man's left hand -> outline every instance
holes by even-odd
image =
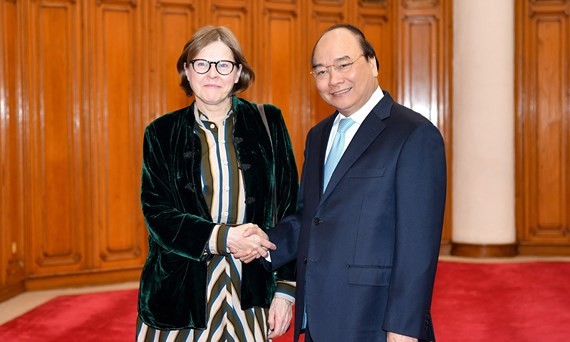
[[[388,332],[387,335],[387,342],[418,342],[418,339],[411,337],[394,333],[392,332]]]
[[[276,297],[273,300],[269,309],[269,316],[268,320],[270,332],[269,333],[268,338],[272,339],[280,336],[284,334],[288,329],[290,325],[292,316],[292,307],[293,303],[285,299]]]

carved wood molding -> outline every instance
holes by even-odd
[[[190,2],[186,3],[182,3],[175,1],[156,0],[155,6],[156,8],[167,7],[186,7],[190,9],[191,10],[195,10],[195,8],[194,4]]]
[[[439,0],[404,0],[402,4],[403,7],[411,9],[412,8],[431,8],[439,6]]]
[[[120,2],[127,3],[132,7],[134,8],[137,7],[137,1],[135,0],[124,0],[120,1],[116,0],[111,1],[105,0],[97,0],[96,3],[98,6],[104,3],[115,3]]]
[[[313,4],[318,5],[343,5],[345,1],[341,0],[313,0]]]

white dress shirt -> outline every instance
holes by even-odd
[[[345,134],[345,143],[343,149],[343,154],[361,125],[371,111],[379,102],[384,96],[382,91],[380,87],[378,87],[369,99],[363,106],[349,117],[356,123],[349,128],[347,130]],[[339,115],[335,119],[330,133],[326,151],[325,162],[329,154],[337,131],[340,120],[348,117],[339,112]]]

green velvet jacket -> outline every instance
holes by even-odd
[[[201,148],[199,138],[194,132],[195,122],[193,103],[188,107],[159,117],[147,126],[144,137],[141,199],[143,212],[149,234],[149,253],[141,275],[138,306],[140,318],[148,325],[159,329],[206,328],[206,318],[207,262],[211,256],[204,252],[215,224],[212,219],[201,190]],[[233,96],[232,105],[235,117],[233,140],[245,184],[246,202],[246,222],[252,222],[267,230],[271,228],[274,209],[279,219],[294,212],[298,188],[298,176],[291,143],[280,109],[271,105],[264,106],[273,142],[273,151],[266,130],[256,105]],[[253,263],[243,265],[241,296],[242,310],[254,307],[269,307],[275,291],[275,277],[294,281],[294,264],[287,265],[274,274],[266,271],[257,259]],[[276,206],[272,190],[276,183]],[[273,176],[273,164],[275,164],[275,180]]]

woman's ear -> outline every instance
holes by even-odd
[[[234,84],[237,84],[239,82],[241,75],[242,70],[242,66],[243,65],[239,64],[238,69],[236,73],[235,80],[234,79]]]

